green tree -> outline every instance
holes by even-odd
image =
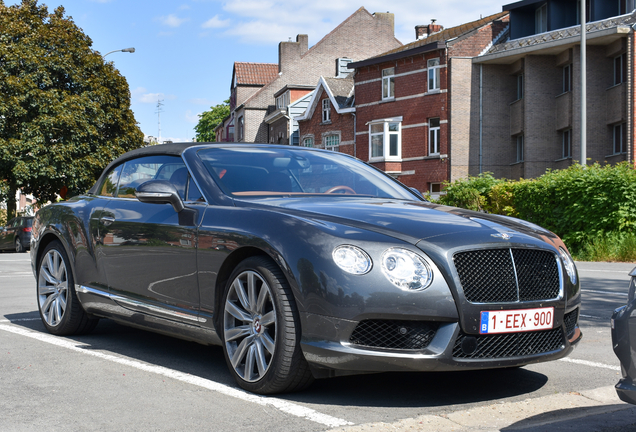
[[[7,6],[0,0],[0,175],[6,187],[0,188],[0,200],[6,200],[10,218],[15,212],[14,196],[17,189],[32,194],[40,201],[54,201],[61,190],[66,189],[71,196],[89,189],[108,162],[125,152],[143,145],[143,133],[139,130],[130,107],[130,91],[125,78],[116,70],[111,62],[105,62],[99,53],[91,49],[92,41],[65,13],[63,7],[59,7],[50,15],[46,5],[38,5],[36,0],[23,0],[20,5]]]
[[[216,141],[216,136],[215,129],[223,120],[226,117],[230,114],[229,99],[220,104],[211,107],[210,111],[205,111],[201,114],[199,114],[199,121],[195,128],[196,134],[196,140],[200,142],[209,142]]]

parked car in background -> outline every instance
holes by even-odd
[[[25,252],[30,246],[31,235],[34,216],[19,216],[10,220],[0,231],[0,250],[13,250],[17,252]]]
[[[636,315],[634,312],[636,308],[636,267],[630,273],[631,279],[628,292],[628,300],[627,305],[620,307],[614,311],[611,321],[611,328],[613,349],[621,364],[622,377],[616,385],[616,391],[621,400],[636,405]]]
[[[533,224],[515,219],[432,204],[383,172],[343,153],[292,146],[188,143],[151,146],[130,152],[111,163],[88,194],[42,208],[35,217],[31,253],[40,315],[47,330],[61,336],[91,331],[100,317],[207,344],[221,344],[231,374],[243,389],[264,394],[300,390],[316,378],[385,371],[446,371],[514,367],[566,357],[581,339],[579,326],[580,288],[576,267],[560,237]]]

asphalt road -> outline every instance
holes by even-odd
[[[609,319],[613,310],[625,302],[631,264],[577,263],[582,282],[584,299],[581,320],[583,340],[568,359],[516,369],[454,373],[400,373],[368,375],[321,380],[302,393],[265,398],[248,394],[238,389],[227,371],[221,350],[121,326],[109,320],[102,320],[91,335],[60,339],[46,333],[37,313],[35,286],[28,254],[2,253],[0,257],[0,431],[42,431],[91,430],[162,431],[194,429],[229,431],[249,431],[392,430],[410,427],[414,430],[462,430],[462,418],[482,416],[479,424],[464,430],[540,430],[547,421],[552,425],[549,430],[608,431],[636,430],[636,408],[621,402],[608,390],[620,377],[619,364],[611,349]],[[436,429],[425,422],[445,420],[461,426],[451,429]],[[486,414],[497,407],[502,414],[490,424]],[[571,399],[586,400],[585,407],[573,407]],[[599,389],[604,389],[603,404],[596,402]]]

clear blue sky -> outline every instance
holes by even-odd
[[[163,99],[161,118],[161,136],[163,140],[191,141],[195,134],[193,129],[199,119],[196,115],[229,98],[233,61],[264,62],[277,63],[278,43],[302,33],[309,35],[309,46],[313,45],[336,26],[363,5],[369,12],[391,12],[395,14],[396,37],[403,43],[414,41],[414,26],[429,23],[432,18],[447,28],[501,11],[501,6],[512,1],[499,2],[491,0],[416,0],[351,2],[347,0],[294,1],[290,0],[234,0],[230,1],[204,0],[40,0],[39,4],[46,4],[51,12],[60,5],[74,21],[93,40],[93,48],[103,54],[113,50],[135,47],[136,53],[112,53],[106,59],[113,62],[128,82],[132,97],[132,109],[144,135],[158,136],[157,98]],[[5,0],[7,6],[21,2]]]

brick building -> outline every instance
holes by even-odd
[[[367,58],[403,45],[394,37],[394,19],[392,13],[378,13],[370,14],[365,8],[360,8],[332,31],[309,49],[308,35],[297,35],[296,41],[280,42],[278,51],[279,57],[275,79],[263,85],[245,99],[239,97],[240,82],[233,79],[230,103],[231,114],[226,127],[232,122],[234,129],[234,141],[257,142],[278,142],[278,133],[272,138],[270,134],[272,126],[265,121],[265,117],[276,111],[276,97],[282,89],[306,86],[314,87],[321,76],[335,76],[348,62]]]
[[[321,77],[305,112],[296,118],[299,124],[300,146],[323,148],[330,150],[343,152],[352,155],[356,154],[354,134],[355,128],[355,109],[353,105],[353,97],[354,81],[351,75],[341,78]]]
[[[563,169],[580,160],[581,101],[580,12],[576,1],[552,0],[525,0],[503,6],[510,14],[509,37],[465,65],[466,70],[472,70],[472,82],[468,90],[472,96],[470,138],[469,171],[471,175],[489,171],[500,177],[515,179],[539,177],[548,169]],[[628,160],[634,162],[634,67],[636,13],[633,0],[586,0],[587,15],[586,34],[587,80],[586,153],[591,162],[612,163]]]
[[[468,172],[471,101],[470,95],[471,59],[490,47],[504,32],[508,25],[508,14],[504,12],[446,30],[436,23],[416,27],[416,41],[368,59],[350,63],[349,67],[355,70],[355,118],[354,155],[393,175],[405,184],[435,196],[440,193],[443,182],[467,176]],[[301,133],[307,133],[301,126]]]

